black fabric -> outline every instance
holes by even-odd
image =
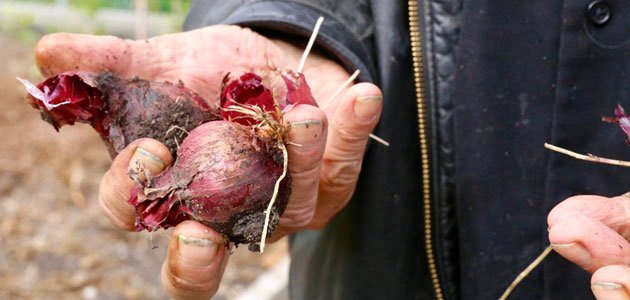
[[[425,83],[427,104],[430,111],[430,125],[432,129],[431,165],[433,186],[432,219],[433,243],[435,251],[436,265],[440,278],[440,288],[446,299],[455,299],[459,294],[459,246],[455,199],[455,171],[456,173],[454,134],[454,107],[455,103],[453,95],[456,74],[458,70],[457,51],[459,45],[463,4],[463,0],[443,0],[424,2],[423,19],[424,36],[423,47],[425,51]]]
[[[558,202],[571,195],[589,193],[612,196],[626,192],[630,170],[574,160],[543,149],[546,141],[581,152],[630,160],[623,134],[613,125],[600,122],[601,116],[611,115],[616,103],[630,102],[630,4],[622,0],[608,0],[612,17],[603,25],[595,25],[585,14],[590,1],[535,1],[429,0],[420,2],[423,36],[425,86],[429,116],[432,193],[432,239],[441,286],[446,299],[497,299],[513,278],[547,246],[546,215]],[[351,70],[358,67],[368,72],[384,91],[383,117],[375,133],[391,142],[389,149],[372,142],[368,148],[355,199],[324,229],[290,236],[292,260],[290,290],[291,299],[434,299],[435,295],[428,269],[425,248],[420,159],[406,1],[377,0],[367,1],[312,1],[196,1],[186,24],[188,29],[218,23],[228,23],[307,36],[315,19],[322,14],[327,17],[319,43]],[[548,260],[517,288],[510,299],[591,299],[588,274],[552,253]]]
[[[565,1],[562,16],[562,33],[560,37],[555,96],[552,118],[551,140],[554,144],[561,145],[582,153],[592,153],[602,156],[630,160],[630,153],[623,134],[613,125],[597,121],[603,116],[611,116],[613,109],[617,103],[630,107],[630,32],[630,5],[629,1],[613,0],[607,1],[612,9],[613,16],[608,23],[601,27],[594,26],[584,14],[585,8],[591,1]],[[597,194],[609,196],[619,195],[627,192],[630,175],[630,170],[626,168],[582,162],[559,155],[552,155],[547,164],[548,173],[545,200],[543,209],[548,212],[558,200],[576,194]],[[587,280],[587,275],[561,258],[555,257],[544,266],[544,282],[548,297],[554,299],[566,295],[566,290],[576,294],[572,299],[592,299],[587,296],[578,297],[576,289],[586,290],[586,285],[577,286],[571,282],[583,282]],[[567,270],[561,273],[556,270]]]
[[[462,299],[496,299],[514,277],[536,257],[546,245],[545,193],[547,157],[549,153],[542,146],[550,138],[555,91],[559,41],[561,30],[562,3],[558,1],[499,2],[475,1],[465,3],[458,60],[459,64],[454,93],[456,105],[455,118],[455,138],[457,177],[457,212],[460,240],[460,262]],[[511,299],[543,299],[543,286],[540,272],[533,272],[514,293]],[[586,295],[584,290],[590,286],[583,279],[572,284]],[[596,117],[591,123],[600,122]]]
[[[246,26],[258,30],[268,30],[296,35],[305,38],[310,37],[313,27],[320,16],[324,17],[326,21],[322,26],[316,42],[322,48],[341,61],[346,68],[353,71],[357,69],[362,71],[359,78],[364,81],[375,81],[377,74],[374,68],[372,53],[371,32],[371,20],[366,12],[369,7],[364,1],[343,2],[339,3],[331,2],[323,10],[321,6],[312,7],[317,1],[311,4],[307,1],[266,1],[246,0],[239,4],[235,1],[201,1],[193,2],[191,9],[192,13],[184,24],[185,29],[196,28],[210,24],[222,23]],[[355,15],[350,25],[344,21]],[[352,11],[357,14],[348,13]]]

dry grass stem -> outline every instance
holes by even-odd
[[[332,96],[327,104],[330,103],[339,96],[340,93],[347,87],[354,82],[360,73],[360,70],[356,70],[335,92]],[[370,132],[369,137],[381,144],[389,148],[390,144],[390,143],[385,140],[384,139],[377,136]]]
[[[528,267],[519,274],[502,295],[498,300],[503,300],[507,299],[510,294],[514,289],[524,278],[528,276],[530,272],[536,268],[546,257],[552,250],[552,245],[548,245],[542,252]]]
[[[298,73],[302,73],[306,60],[313,46],[317,36],[322,23],[323,23],[324,19],[323,17],[319,17],[316,23],[311,36],[300,61],[297,70]]]
[[[377,142],[378,142],[383,145],[387,147],[391,146],[390,145],[390,143],[383,139],[377,136],[372,133],[370,133],[369,136],[371,138]]]
[[[356,70],[338,89],[334,92],[327,104],[330,103],[339,96],[340,93],[347,87],[354,82],[360,73],[360,70]]]
[[[272,197],[265,212],[265,220],[261,237],[260,248],[260,253],[264,253],[264,250],[268,227],[271,213],[271,209],[272,209],[278,194],[280,182],[285,178],[287,174],[288,164],[288,154],[287,150],[285,146],[282,142],[278,142],[278,147],[282,150],[283,156],[283,171],[279,178],[276,181]]]
[[[557,146],[551,144],[545,143],[544,145],[547,149],[564,154],[577,159],[582,160],[599,163],[614,165],[619,166],[630,167],[630,161],[625,161],[600,157],[590,154],[585,155],[574,152]]]

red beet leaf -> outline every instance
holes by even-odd
[[[262,81],[262,77],[253,73],[245,73],[236,80],[227,83],[230,77],[226,76],[224,80],[224,86],[221,93],[221,116],[226,120],[234,121],[243,125],[256,125],[258,121],[239,112],[225,110],[232,105],[246,105],[257,106],[264,111],[271,112],[275,112],[275,105],[273,96],[271,90],[263,85]]]
[[[74,73],[64,73],[49,78],[42,82],[36,86],[29,82],[18,78],[25,86],[31,97],[35,100],[36,108],[40,109],[43,113],[44,119],[51,124],[57,130],[64,125],[72,125],[76,122],[83,122],[92,124],[99,133],[104,136],[108,135],[107,129],[102,127],[103,121],[106,117],[105,113],[103,109],[104,105],[101,92],[96,88],[85,82],[83,78],[89,75]]]
[[[295,73],[291,72],[288,76],[282,76],[285,82],[287,87],[287,99],[286,103],[287,105],[307,104],[317,106],[316,102],[312,95],[310,88],[306,81],[303,73]]]

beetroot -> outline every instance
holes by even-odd
[[[136,230],[150,230],[174,226],[185,220],[196,220],[226,235],[233,243],[249,243],[254,249],[259,241],[262,250],[265,238],[272,232],[286,206],[290,193],[290,179],[287,173],[287,154],[285,145],[290,127],[283,124],[282,114],[296,104],[316,105],[303,74],[290,72],[283,74],[276,70],[267,70],[261,75],[246,73],[233,80],[225,76],[221,93],[213,106],[180,84],[149,82],[138,78],[130,80],[120,79],[107,72],[97,73],[64,73],[45,80],[36,87],[25,81],[31,104],[40,110],[44,119],[56,128],[76,122],[87,122],[101,135],[113,157],[133,140],[142,137],[152,137],[165,143],[176,157],[175,163],[157,176],[149,175],[141,165],[131,166],[130,176],[138,185],[131,193],[130,204],[136,208]],[[189,135],[179,142],[190,131]]]
[[[252,73],[246,73],[233,80],[225,76],[220,97],[221,115],[226,121],[215,121],[204,124],[192,131],[184,141],[174,165],[155,178],[151,178],[146,182],[139,182],[140,188],[133,191],[130,203],[136,207],[136,228],[151,230],[171,227],[186,219],[197,220],[226,235],[235,243],[250,243],[250,248],[255,249],[257,242],[271,233],[278,222],[290,195],[290,178],[286,172],[286,152],[285,145],[289,128],[282,124],[282,113],[296,104],[316,104],[303,76],[291,73],[285,76],[276,71],[269,71],[262,76]],[[144,172],[141,168],[134,173]]]
[[[29,92],[29,101],[33,107],[41,110],[42,118],[58,129],[64,125],[71,125],[77,122],[89,123],[99,134],[105,143],[112,158],[131,142],[139,138],[148,137],[164,142],[174,156],[179,144],[190,130],[207,121],[220,119],[218,105],[212,105],[180,83],[176,84],[168,82],[151,82],[137,78],[129,80],[119,78],[108,72],[93,73],[80,72],[76,73],[63,73],[47,79],[36,87],[22,79]]]
[[[251,127],[228,121],[213,121],[204,124],[192,131],[180,147],[176,163],[158,176],[147,181],[144,187],[134,190],[129,202],[136,207],[137,213],[136,228],[151,230],[175,225],[185,219],[193,219],[229,236],[232,241],[238,243],[250,243],[260,240],[265,218],[264,210],[272,197],[274,184],[283,171],[283,157],[274,140],[256,138],[252,133]],[[289,177],[280,184],[280,191],[272,213],[270,228],[274,227],[285,207],[290,193]]]

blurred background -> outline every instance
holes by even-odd
[[[25,90],[15,77],[21,77],[37,83],[42,80],[34,64],[33,51],[35,43],[43,34],[60,31],[110,35],[140,39],[161,34],[180,31],[191,0],[0,0],[0,131],[3,136],[0,141],[0,299],[166,299],[161,287],[159,274],[169,236],[169,231],[133,233],[117,230],[100,213],[97,202],[98,183],[111,161],[99,137],[86,124],[63,128],[58,132],[41,120],[39,114],[25,103]],[[285,299],[288,263],[287,244],[285,238],[267,248],[264,254],[250,252],[244,247],[238,247],[232,256],[216,299]]]

